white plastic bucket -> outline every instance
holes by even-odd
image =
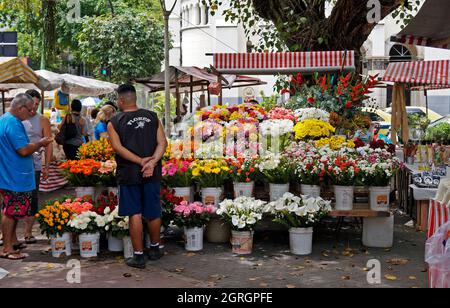
[[[211,205],[217,208],[219,203],[221,202],[221,197],[223,192],[223,188],[219,188],[215,187],[217,188],[202,188],[201,193],[202,197],[202,201],[204,205]]]
[[[88,197],[94,200],[95,196],[95,187],[76,187],[75,190],[76,198],[81,198]]]
[[[174,195],[181,198],[185,201],[189,202],[190,203],[194,202],[194,191],[193,187],[177,187],[172,189],[174,189]]]
[[[389,211],[390,205],[390,194],[391,188],[392,187],[389,186],[385,187],[371,187],[369,188],[370,196],[370,206],[371,210],[376,211]]]
[[[275,184],[271,183],[269,184],[270,196],[270,201],[276,201],[280,199],[285,193],[289,192],[289,183],[285,184]]]
[[[71,246],[72,238],[71,233],[66,232],[61,236],[52,236],[51,239],[52,256],[56,258],[59,258],[63,256],[71,256],[72,252]]]
[[[242,197],[252,197],[253,195],[254,186],[254,182],[250,182],[246,183],[242,182],[235,182],[233,183],[234,187],[234,194],[235,198]]]
[[[217,217],[212,217],[210,221],[207,223],[205,233],[207,241],[211,243],[229,243],[230,241],[231,232],[231,228],[230,224],[227,223]]]
[[[236,231],[232,230],[231,242],[232,246],[232,251],[234,254],[243,255],[250,254],[252,253],[253,241],[253,232],[249,231]]]
[[[351,210],[353,209],[354,187],[352,186],[338,186],[334,185],[335,197],[336,201],[335,208],[337,210]]]
[[[184,230],[185,236],[186,237],[185,242],[185,249],[188,251],[199,251],[203,249],[203,238],[204,228],[186,228],[185,226]]]
[[[389,248],[393,246],[394,226],[394,216],[392,215],[389,217],[383,217],[363,218],[363,232],[362,241],[363,245],[367,247],[380,248]]]
[[[80,234],[79,236],[80,252],[80,256],[84,258],[97,257],[97,255],[99,251],[99,239],[100,235],[99,233],[96,233],[92,234]]]
[[[303,195],[313,198],[319,198],[321,194],[321,187],[317,185],[308,185],[302,184],[301,187],[301,191]]]
[[[126,259],[132,258],[134,255],[134,251],[132,243],[131,238],[130,236],[126,236],[122,238],[123,243],[123,247],[124,257]]]
[[[112,234],[108,234],[108,250],[112,252],[122,252],[124,248],[123,243],[123,238],[119,238],[111,235]]]
[[[308,255],[312,253],[313,230],[313,228],[289,228],[290,249],[291,253],[295,255]]]

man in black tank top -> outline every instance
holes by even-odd
[[[162,124],[154,112],[137,108],[136,89],[131,85],[121,85],[118,90],[118,106],[122,112],[116,115],[108,125],[108,131],[112,145],[116,153],[117,169],[117,181],[119,185],[119,216],[130,216],[130,233],[134,251],[134,257],[125,261],[128,266],[139,268],[145,268],[144,250],[142,237],[143,231],[142,218],[146,220],[151,241],[151,245],[148,256],[150,260],[158,260],[162,255],[159,248],[161,219],[160,184],[162,172],[161,160],[167,147],[167,141]]]

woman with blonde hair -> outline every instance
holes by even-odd
[[[112,118],[116,115],[116,109],[112,106],[108,104],[108,105],[103,106],[100,110],[95,121],[96,124],[94,134],[95,140],[99,140],[102,138],[109,138],[108,134],[107,129],[108,124]]]

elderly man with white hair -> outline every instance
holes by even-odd
[[[0,117],[0,204],[2,208],[2,215],[3,250],[0,254],[0,257],[12,260],[19,260],[27,257],[19,251],[14,249],[14,241],[18,220],[26,218],[30,215],[30,207],[32,199],[32,191],[36,188],[35,177],[35,173],[32,154],[51,143],[54,139],[46,137],[34,143],[30,142],[22,122],[34,115],[35,101],[27,94],[18,94],[12,102],[10,111]]]

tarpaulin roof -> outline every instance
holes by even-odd
[[[411,88],[420,87],[424,89],[439,89],[450,88],[450,60],[439,60],[437,61],[420,61],[406,62],[390,63],[382,79],[383,81],[387,81],[399,83],[409,84]]]
[[[30,67],[19,58],[13,57],[0,57],[0,83],[38,83],[38,77]]]
[[[355,55],[354,51],[318,51],[316,52],[290,52],[268,53],[218,53],[213,55],[214,59],[214,65],[220,73],[239,74],[273,75],[274,74],[291,74],[300,72],[304,73],[344,71],[355,71]]]
[[[391,38],[392,41],[413,45],[427,46],[439,48],[450,49],[450,28],[448,25],[448,21],[450,17],[450,0],[426,0],[421,9],[414,18],[398,35]]]
[[[175,90],[177,81],[176,74],[178,74],[178,83],[180,92],[190,91],[191,85],[194,92],[206,90],[209,84],[218,82],[218,76],[203,69],[196,67],[183,67],[171,66],[169,72],[171,92]],[[258,78],[236,75],[222,75],[222,85],[226,88],[233,88],[237,87],[262,85],[267,84]],[[165,71],[164,71],[149,78],[142,78],[134,80],[138,83],[143,84],[149,88],[151,92],[164,91],[165,75]]]

